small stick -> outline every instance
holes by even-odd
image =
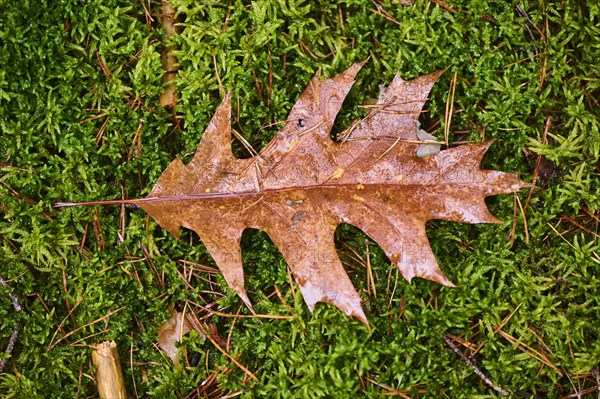
[[[463,354],[459,348],[452,342],[448,336],[444,335],[444,340],[449,347],[463,360],[467,363],[480,378],[489,386],[496,391],[503,395],[508,396],[512,394],[509,391],[503,388],[496,386],[476,365],[472,358]]]
[[[561,397],[561,399],[568,399],[575,398],[579,399],[580,398],[584,395],[590,394],[596,391],[600,391],[600,385],[593,387],[582,390],[566,396]],[[599,396],[600,398],[600,394],[599,392]]]
[[[592,376],[595,378],[598,384],[596,388],[599,390],[598,397],[600,399],[600,369],[596,365],[591,371]]]
[[[17,322],[9,339],[9,341],[4,353],[8,355],[11,355],[17,340],[21,325],[21,323]],[[9,292],[9,296],[16,312],[22,311],[17,295],[12,292]],[[8,362],[9,358],[0,361],[0,373],[2,372]],[[4,286],[5,288],[10,289],[9,285],[4,278],[0,274],[0,284]]]
[[[172,55],[172,48],[168,46],[164,46],[161,52],[161,59],[163,68],[166,72],[163,76],[163,82],[165,85],[165,90],[160,96],[160,103],[162,107],[174,109],[178,98],[175,88],[175,77],[177,73],[177,58]],[[176,35],[175,22],[175,11],[170,4],[168,0],[163,0],[162,3],[161,23],[165,28],[167,41],[171,39]]]
[[[10,355],[12,352],[16,343],[18,336],[20,330],[21,324],[19,321],[14,327],[7,346],[4,352],[5,354]],[[2,362],[0,362],[0,373],[1,373],[8,362],[9,358],[2,360]]]
[[[96,379],[100,399],[127,399],[127,396],[116,343],[113,341],[106,341],[96,346],[92,354],[92,361],[97,368]]]

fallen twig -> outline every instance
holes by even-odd
[[[575,393],[560,397],[562,398],[560,399],[564,399],[581,398],[583,394],[584,395],[590,394],[596,391],[600,391],[600,385],[594,387],[588,388]]]
[[[17,340],[21,325],[18,321],[14,327],[7,346],[4,353],[8,355],[11,355]],[[22,311],[17,295],[13,292],[9,292],[10,299],[16,312]],[[0,274],[0,283],[10,291],[10,287],[4,278]],[[9,358],[0,361],[0,371],[1,373],[8,362]]]
[[[503,395],[508,396],[512,394],[509,391],[494,384],[477,366],[472,358],[462,353],[460,349],[456,346],[448,336],[444,335],[444,340],[449,347],[463,360],[467,363],[480,378],[489,386],[496,391]]]
[[[161,52],[161,59],[163,68],[166,72],[163,76],[163,81],[165,85],[165,90],[160,96],[160,102],[161,106],[174,109],[178,98],[175,89],[175,77],[177,73],[177,58],[172,55],[172,48],[165,44]],[[165,28],[167,40],[171,40],[175,35],[177,33],[175,27],[175,15],[176,13],[167,0],[163,0],[162,4],[161,23]]]

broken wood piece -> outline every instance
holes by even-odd
[[[127,396],[116,343],[113,341],[106,341],[96,346],[92,354],[92,358],[93,364],[97,367],[96,380],[100,399],[127,399]]]
[[[161,58],[162,66],[165,71],[162,79],[165,86],[165,90],[160,96],[160,103],[162,107],[169,108],[174,108],[178,98],[175,89],[175,77],[177,73],[177,58],[172,55],[172,48],[166,45],[161,49]],[[176,33],[175,26],[175,11],[171,6],[167,0],[162,1],[161,23],[165,27],[166,35],[166,39],[169,40],[174,37]]]

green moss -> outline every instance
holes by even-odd
[[[155,20],[160,2],[151,2],[148,16],[141,3],[121,0],[12,2],[0,0],[0,235],[0,273],[19,296],[24,311],[15,313],[6,289],[0,286],[0,349],[5,348],[15,323],[23,325],[13,355],[0,378],[0,397],[95,397],[89,345],[108,339],[118,342],[129,395],[184,398],[212,373],[221,374],[207,390],[220,389],[223,395],[238,392],[244,397],[379,397],[389,387],[412,397],[497,397],[443,341],[444,334],[460,335],[482,349],[475,355],[479,366],[494,383],[521,395],[553,398],[573,394],[573,382],[580,390],[597,385],[590,372],[600,364],[597,222],[590,215],[600,208],[599,154],[600,150],[600,6],[594,2],[520,2],[529,19],[518,13],[513,2],[480,0],[446,1],[452,12],[425,0],[404,7],[399,1],[370,1],[171,1],[182,16],[182,33],[171,40],[179,60],[177,122],[157,102],[162,89],[161,43],[166,36]],[[457,72],[453,141],[498,139],[485,157],[484,167],[519,173],[531,182],[538,153],[556,165],[558,175],[535,190],[525,210],[528,237],[518,210],[512,248],[513,197],[500,196],[487,199],[492,212],[505,222],[495,225],[465,225],[436,221],[428,223],[428,236],[442,269],[460,287],[451,289],[418,279],[409,284],[398,277],[381,250],[371,242],[368,247],[378,297],[368,293],[367,272],[349,248],[366,260],[365,234],[348,225],[337,229],[338,249],[359,292],[371,326],[370,330],[328,305],[319,305],[312,315],[302,301],[298,288],[289,284],[287,269],[280,253],[264,232],[248,231],[243,238],[246,284],[258,314],[287,315],[292,308],[294,319],[235,319],[213,316],[207,320],[230,345],[227,351],[259,378],[254,383],[209,341],[194,335],[183,339],[189,360],[195,352],[199,364],[177,372],[155,348],[158,325],[168,317],[168,306],[181,307],[187,300],[205,305],[213,302],[224,313],[250,314],[220,277],[198,270],[187,285],[181,277],[183,261],[215,266],[197,236],[187,231],[178,242],[138,210],[124,209],[124,231],[119,207],[50,209],[52,202],[143,197],[174,156],[191,156],[225,89],[233,92],[234,126],[256,149],[266,145],[315,71],[329,77],[370,56],[334,127],[339,132],[365,113],[358,105],[378,95],[380,85],[389,83],[397,71],[406,79],[449,67],[432,91],[422,123],[441,139],[448,87]],[[142,152],[130,155],[133,139],[141,125]],[[495,329],[518,307],[502,329],[512,342]],[[543,352],[551,365],[545,365],[532,350]],[[235,152],[248,157],[247,151],[237,142]],[[518,194],[524,206],[528,191]],[[68,337],[63,335],[90,324]]]

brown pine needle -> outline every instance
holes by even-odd
[[[525,238],[526,244],[529,244],[529,234],[527,220],[524,209],[519,198],[517,194],[514,194],[519,207],[523,218],[524,229],[525,233]]]
[[[200,308],[205,311],[222,317],[235,318],[253,318],[276,319],[293,319],[295,316],[277,315],[261,314],[245,315],[233,314],[221,312],[205,306],[199,304],[195,302],[190,301],[188,302]]]
[[[201,331],[218,350],[228,358],[245,373],[252,379],[256,381],[259,381],[257,377],[249,370],[244,366],[236,359],[232,356],[215,341],[211,334],[199,320],[195,314],[191,313],[193,317],[190,320],[194,326],[197,331]]]
[[[85,298],[87,294],[88,293],[84,292],[81,299],[78,301],[63,319],[55,331],[52,337],[51,338],[50,343],[52,344],[56,336],[66,321],[72,314],[82,302]]]
[[[562,376],[562,373],[559,368],[554,365],[548,358],[545,354],[534,349],[529,346],[521,341],[515,338],[509,334],[499,329],[498,333],[512,344],[516,344],[519,349],[542,363],[547,366],[555,370],[558,374]]]
[[[110,312],[104,316],[91,322],[72,331],[67,334],[53,344],[52,344],[47,348],[46,352],[49,352],[51,350],[62,341],[66,339],[70,336],[76,333],[85,328],[104,320],[116,313],[124,309],[126,307],[124,306]]]
[[[365,239],[366,252],[367,274],[368,283],[367,281],[368,289],[369,291],[369,282],[373,293],[373,298],[377,298],[376,288],[375,283],[373,278],[373,274],[370,260],[369,245],[369,241]]]
[[[444,134],[446,148],[449,144],[450,126],[452,120],[452,116],[454,112],[454,101],[457,78],[458,71],[456,70],[453,76],[450,86],[450,91],[449,89],[446,105],[446,109],[444,119]]]

